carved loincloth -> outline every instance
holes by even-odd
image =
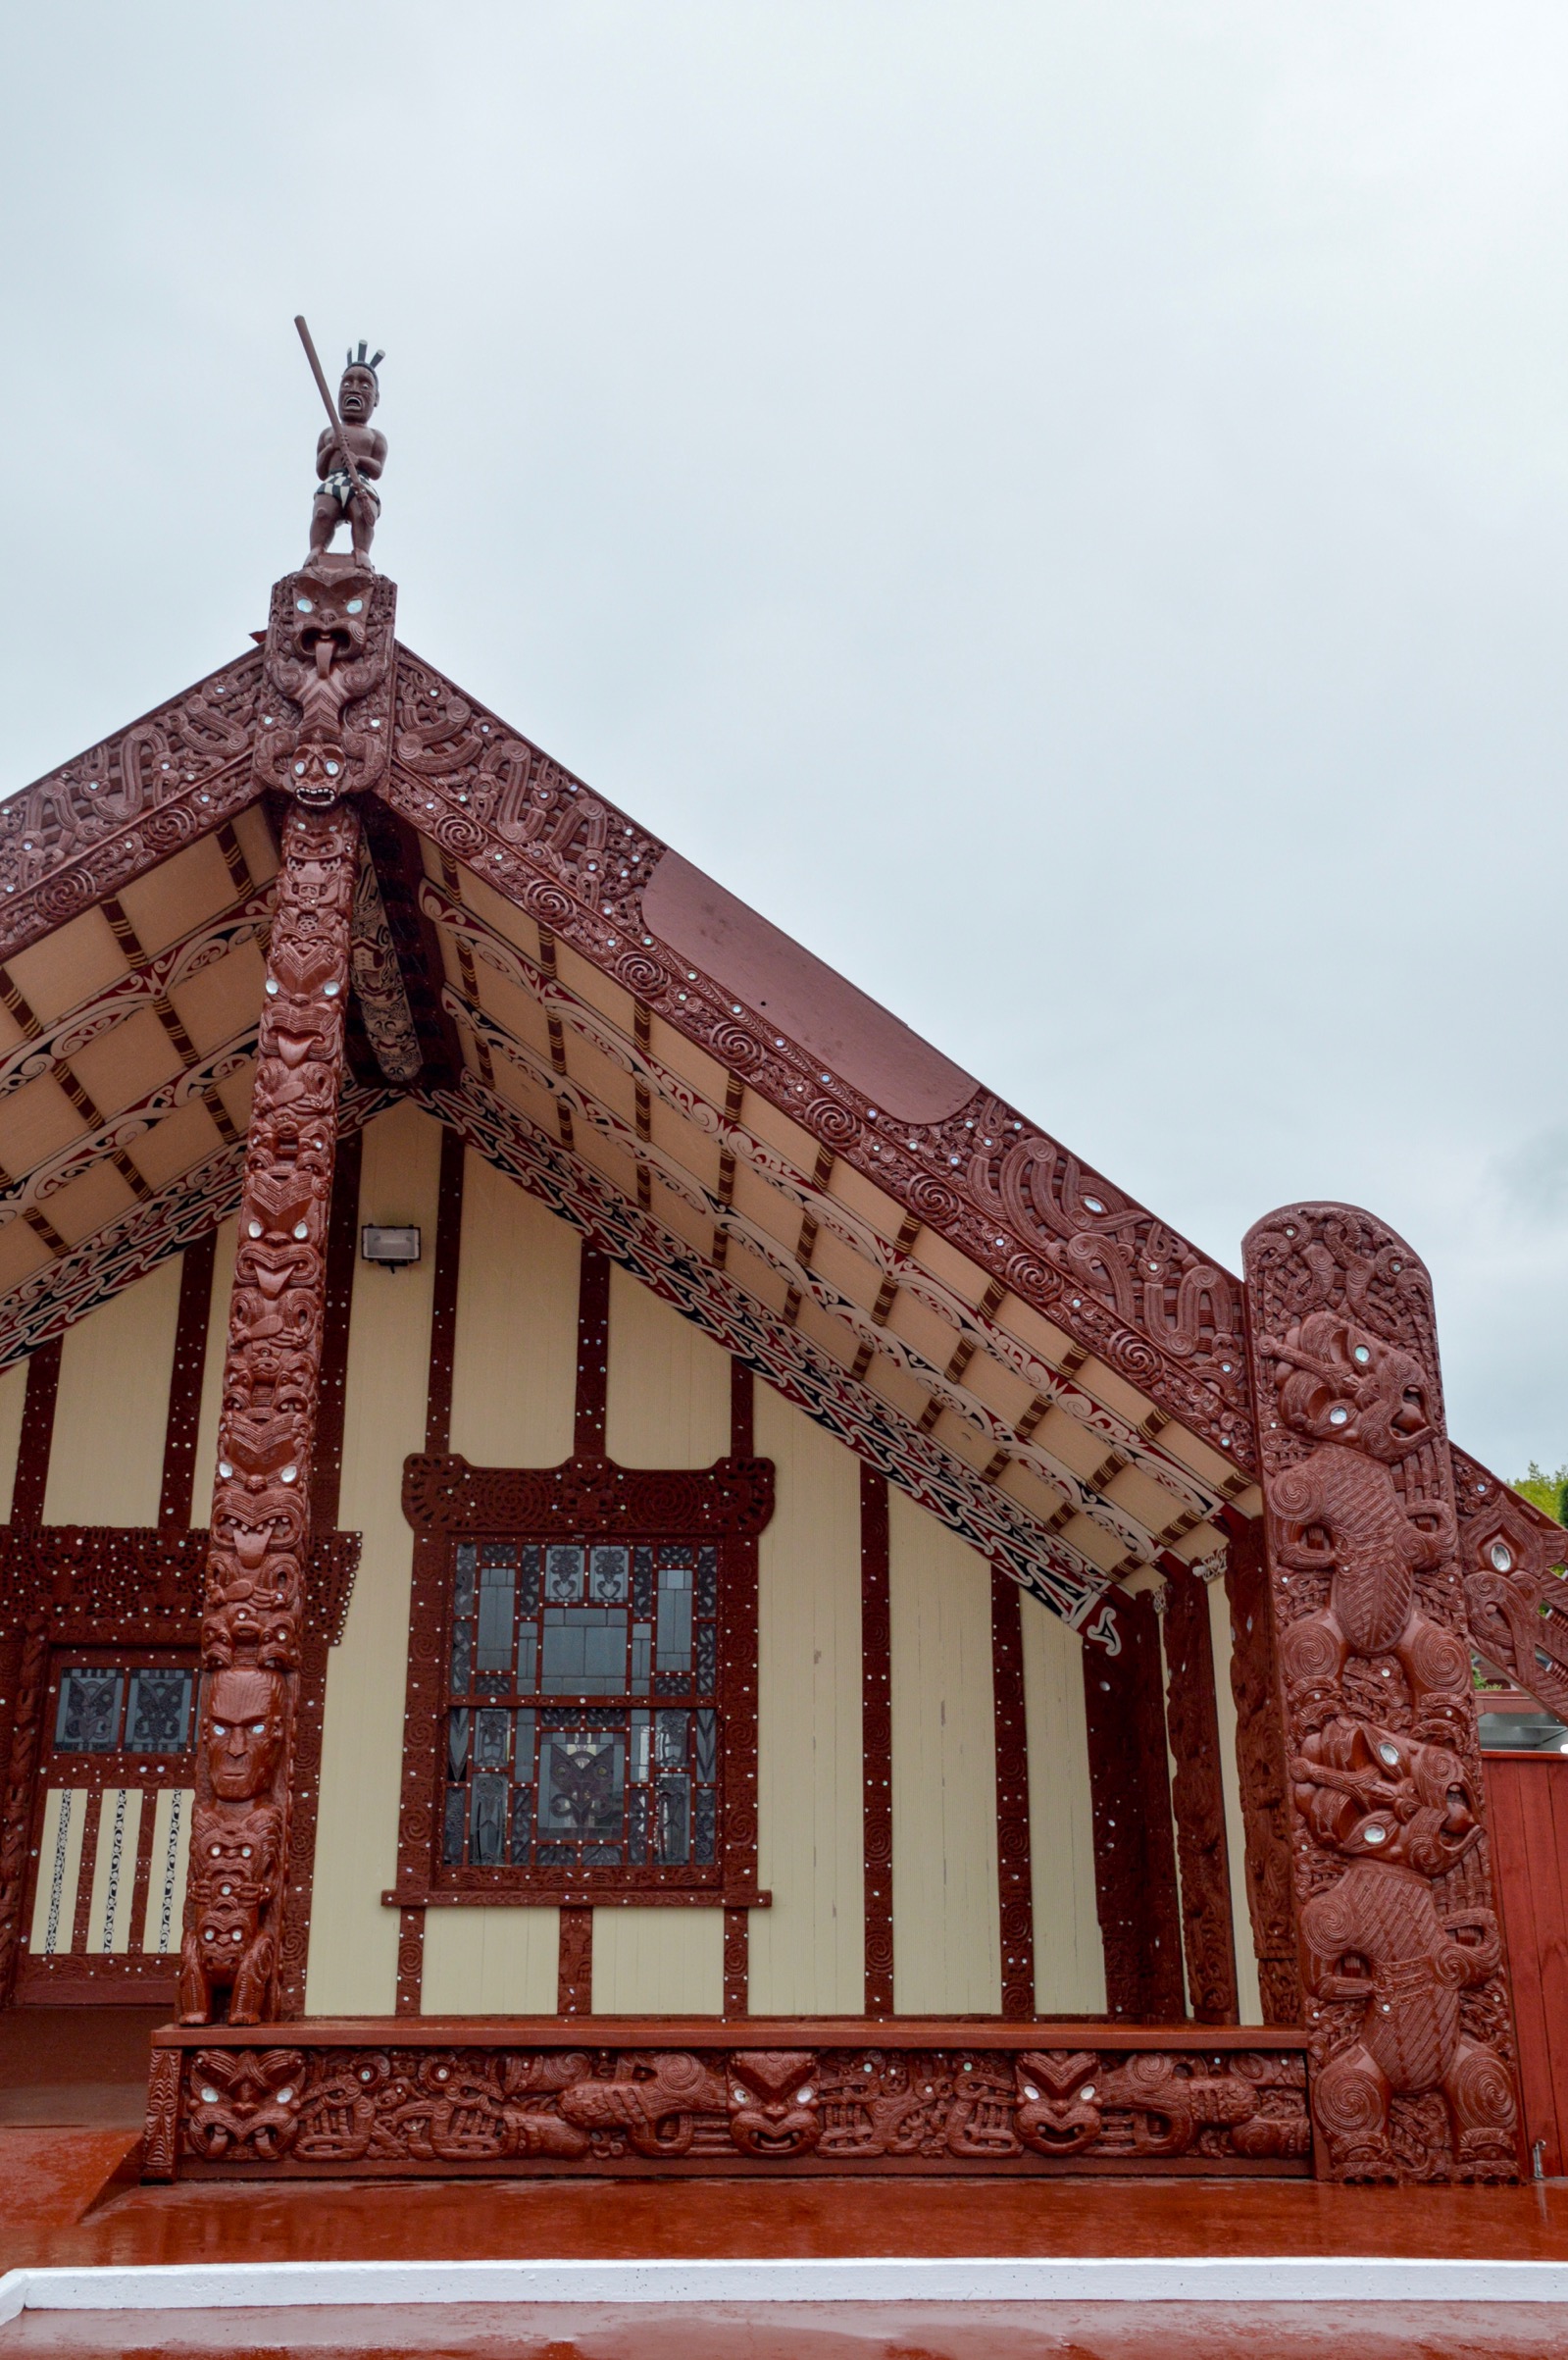
[[[342,509],[346,510],[357,489],[361,489],[379,516],[381,504],[379,493],[363,480],[358,487],[347,472],[339,469],[329,472],[321,482],[318,487],[318,496],[325,494],[334,499]]]

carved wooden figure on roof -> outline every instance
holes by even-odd
[[[357,357],[350,350],[337,394],[338,425],[324,428],[319,438],[316,465],[320,486],[313,502],[309,547],[310,559],[327,552],[340,523],[350,526],[354,561],[366,570],[381,502],[372,487],[383,470],[387,451],[386,437],[369,422],[379,402],[379,365],[384,355],[379,351],[367,360],[365,342],[361,339]]]

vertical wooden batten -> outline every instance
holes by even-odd
[[[164,1451],[158,1520],[162,1528],[187,1528],[191,1525],[198,1440],[216,1255],[216,1232],[211,1230],[183,1253]]]
[[[1170,1746],[1176,1767],[1171,1790],[1176,1825],[1188,1988],[1193,2016],[1198,2023],[1218,2025],[1238,2022],[1238,1983],[1232,1926],[1229,1856],[1208,1601],[1205,1585],[1188,1571],[1172,1568],[1168,1577],[1163,1634],[1168,1672],[1166,1707]]]
[[[1104,1950],[1107,2008],[1111,2017],[1153,2023],[1181,2021],[1185,2014],[1181,1925],[1171,1814],[1159,1636],[1150,1598],[1123,1594],[1115,1602],[1121,1652],[1085,1648],[1083,1669],[1094,1829],[1096,1898]]]
[[[864,1832],[864,2006],[867,2016],[891,2016],[894,2002],[894,1970],[891,1751],[891,1651],[888,1497],[886,1478],[861,1461],[859,1467],[861,1525],[862,1743],[862,1798]]]
[[[1003,1571],[991,1569],[992,1668],[995,1717],[997,1840],[1002,2016],[1010,2021],[1027,2021],[1035,2014],[1034,1901],[1031,1849],[1030,1789],[1021,1601],[1018,1585]]]
[[[446,1453],[450,1445],[459,1277],[461,1262],[466,1152],[458,1135],[444,1127],[441,1135],[425,1435],[427,1453]],[[423,1907],[400,1908],[395,2011],[398,2016],[418,2016],[422,2011],[427,1913]],[[439,1579],[437,1550],[423,1536],[416,1541],[413,1581],[416,1599],[424,1584]],[[411,1648],[407,1675],[411,1684],[416,1676],[415,1659]],[[415,1700],[411,1685],[404,1724]]]

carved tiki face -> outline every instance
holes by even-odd
[[[1427,1375],[1412,1356],[1382,1340],[1340,1312],[1316,1311],[1290,1330],[1278,1352],[1275,1373],[1283,1413],[1292,1428],[1317,1440],[1354,1445],[1388,1464],[1399,1461],[1432,1437],[1437,1428]]]
[[[1290,1766],[1297,1805],[1320,1842],[1348,1859],[1393,1863],[1432,1878],[1445,1873],[1482,1839],[1462,1762],[1449,1750],[1378,1725],[1338,1719],[1307,1739]]]
[[[340,381],[338,399],[339,413],[345,424],[365,424],[379,402],[379,384],[376,375],[368,367],[355,364],[345,370]]]
[[[244,1667],[219,1671],[210,1690],[207,1743],[208,1768],[214,1793],[225,1802],[249,1802],[271,1789],[284,1735],[282,1682],[278,1673]]]

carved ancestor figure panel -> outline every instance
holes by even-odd
[[[202,1636],[206,1667],[179,2009],[184,2022],[208,2022],[226,1992],[229,2022],[256,2023],[275,2013],[295,1718],[302,1657],[302,1588],[327,1302],[327,1254],[359,830],[353,810],[327,801],[342,780],[323,736],[304,758],[317,766],[302,782],[326,807],[297,800],[284,821],[278,908],[271,943],[240,1213]],[[313,676],[331,677],[338,641],[322,638]],[[299,607],[316,604],[311,576],[280,586]],[[286,599],[275,596],[274,637]]]
[[[1491,1883],[1452,1471],[1444,1425],[1430,1277],[1394,1233],[1354,1207],[1311,1205],[1287,1207],[1256,1224],[1244,1243],[1249,1342],[1261,1426],[1271,1595],[1293,1818],[1295,1898],[1311,2045],[1314,2118],[1334,2175],[1344,2180],[1511,2179],[1517,2165],[1512,2028]]]
[[[670,2019],[654,2032],[632,2019],[564,2026],[552,2042],[433,2022],[399,2027],[397,2039],[365,2046],[363,2027],[311,2026],[306,2036],[274,2045],[222,2040],[155,2050],[145,2166],[148,2178],[715,2174],[788,2177],[805,2174],[1305,2173],[1310,2151],[1304,2058],[1289,2037],[1210,2035],[1212,2045],[1105,2040],[1103,2027],[1055,2022],[998,2035],[962,2022],[919,2021],[877,2027],[868,2042],[846,2042],[842,2022],[757,2021],[749,2047],[735,2042],[735,2028]]]

